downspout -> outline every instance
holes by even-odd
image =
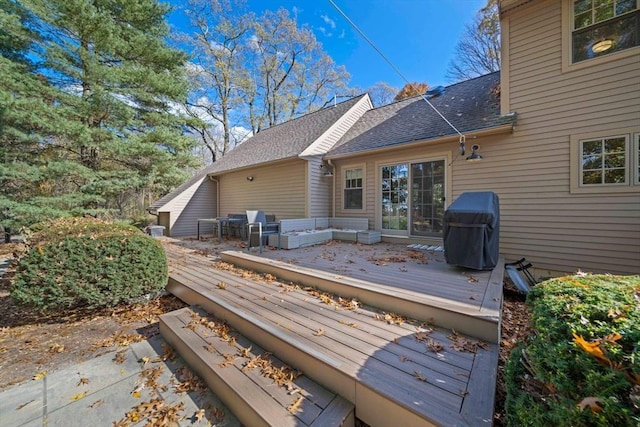
[[[336,172],[335,167],[332,163],[331,159],[327,159],[327,164],[333,169],[331,190],[332,212],[332,217],[335,218],[336,209],[335,202],[335,180]]]
[[[220,216],[219,212],[220,208],[220,191],[219,180],[210,175],[209,174],[209,179],[214,182],[216,183],[216,217]]]

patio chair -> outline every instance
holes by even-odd
[[[247,221],[247,217],[246,214],[228,214],[229,219],[233,220],[228,223],[228,229],[229,235],[232,235],[236,237],[240,237],[243,241],[245,238],[245,233]]]
[[[268,224],[264,211],[259,210],[255,211],[246,210],[248,223],[247,222],[248,239],[248,250],[251,250],[252,238],[254,235],[258,235],[259,249],[262,254],[263,238],[272,235],[278,235],[278,240],[277,249],[280,249],[280,228],[279,223],[272,222]]]

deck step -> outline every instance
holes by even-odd
[[[278,278],[307,286],[312,286],[327,292],[346,297],[354,297],[363,303],[417,319],[429,319],[436,325],[454,330],[493,343],[498,343],[500,334],[499,330],[500,310],[493,300],[498,300],[503,286],[494,287],[484,296],[491,308],[485,309],[472,304],[423,294],[390,286],[377,284],[347,276],[301,266],[238,251],[226,251],[221,253],[221,260],[251,271],[272,274]]]
[[[392,425],[421,426],[490,425],[493,413],[493,403],[498,355],[498,345],[486,341],[476,352],[462,352],[453,348],[452,331],[430,326],[419,322],[400,323],[383,321],[377,309],[362,304],[356,311],[333,306],[309,294],[307,290],[272,279],[260,280],[250,273],[244,274],[215,268],[214,262],[201,257],[168,251],[170,274],[167,290],[191,305],[197,305],[231,325],[241,334],[287,363],[301,370],[314,381],[333,391],[355,405],[356,417],[374,427]],[[428,343],[432,340],[442,346],[434,351]],[[465,343],[477,340],[472,335],[461,338]]]
[[[203,379],[211,389],[233,412],[245,426],[341,426],[350,427],[354,425],[354,406],[349,402],[302,375],[295,376],[296,372],[249,340],[228,328],[225,324],[210,317],[201,309],[193,307],[182,309],[160,316],[160,331],[162,335]],[[270,377],[264,376],[263,372],[274,372]]]

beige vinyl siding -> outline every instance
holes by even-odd
[[[497,144],[482,146],[481,152],[486,159],[474,168],[456,173],[456,187],[488,188],[499,193],[501,205],[501,225],[500,248],[507,259],[527,258],[538,268],[561,272],[589,271],[631,274],[640,272],[640,186],[627,187],[624,192],[608,191],[604,193],[571,194],[570,181],[571,166],[577,167],[579,160],[570,158],[570,139],[572,135],[593,133],[616,136],[623,129],[640,125],[640,56],[611,55],[610,61],[566,72],[562,69],[563,56],[561,44],[563,15],[561,2],[549,0],[518,8],[509,13],[506,38],[509,49],[503,56],[508,73],[503,75],[502,86],[508,85],[510,111],[518,113],[518,123],[512,137]]]
[[[277,219],[305,217],[306,197],[306,161],[299,159],[294,159],[228,173],[218,177],[220,184],[220,214],[225,215],[235,213],[243,213],[247,210],[262,210],[269,214],[275,214]],[[254,181],[248,181],[247,176],[252,176]]]
[[[330,204],[332,177],[324,176],[327,169],[320,166],[323,165],[321,156],[317,156],[307,159],[307,181],[309,185],[307,197],[308,206],[304,217],[327,217],[331,216],[331,204]]]
[[[380,213],[380,183],[379,170],[382,165],[404,163],[445,158],[447,171],[446,180],[446,205],[450,205],[452,192],[451,183],[451,168],[449,164],[457,152],[458,144],[457,140],[453,142],[436,143],[430,142],[414,145],[408,148],[398,148],[391,151],[383,151],[351,158],[337,159],[333,161],[336,166],[334,203],[336,204],[336,217],[368,217],[370,228],[380,230],[381,226]],[[363,210],[355,210],[343,209],[343,183],[344,179],[343,172],[351,166],[363,168],[365,172],[363,186]],[[460,158],[453,164],[454,168],[464,161]],[[484,138],[479,138],[473,142],[484,141]]]
[[[168,212],[169,220],[168,229],[164,232],[171,236],[180,236],[195,235],[197,227],[197,218],[209,218],[217,216],[216,203],[216,184],[205,177],[198,181],[164,206],[158,209],[159,213],[163,215],[163,222],[166,222],[166,215]],[[209,231],[205,225],[204,232],[211,232],[209,224]],[[163,223],[163,224],[166,228],[168,224]]]

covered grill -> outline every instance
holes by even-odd
[[[498,262],[499,250],[499,198],[494,192],[468,192],[460,195],[444,213],[444,243],[445,257],[448,264],[479,270],[492,270]]]

